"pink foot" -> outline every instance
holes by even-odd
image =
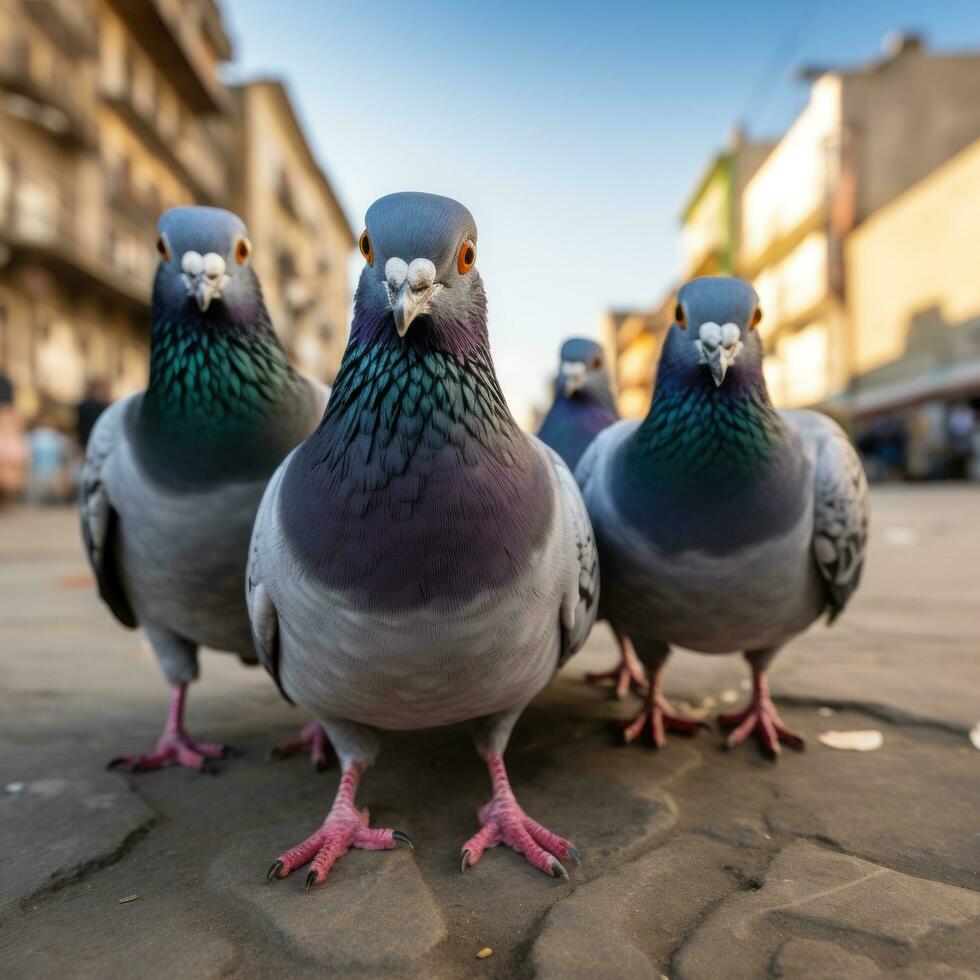
[[[769,694],[767,681],[763,673],[757,671],[754,675],[754,689],[752,699],[748,707],[739,712],[720,716],[718,721],[722,727],[732,729],[725,742],[725,748],[731,749],[742,743],[753,733],[758,734],[764,750],[770,757],[775,758],[781,754],[781,742],[801,751],[805,746],[804,738],[783,723]]]
[[[646,734],[654,747],[663,748],[667,741],[666,734],[668,730],[691,735],[696,734],[701,728],[708,727],[702,722],[684,718],[674,713],[673,708],[662,693],[659,671],[655,675],[644,705],[630,723],[623,730],[624,742],[631,743]]]
[[[328,768],[327,750],[330,743],[323,728],[317,720],[313,719],[302,728],[297,739],[278,743],[271,751],[270,755],[274,758],[286,758],[299,753],[308,751],[311,762],[319,773]]]
[[[364,767],[354,763],[343,775],[332,807],[321,827],[313,834],[275,860],[267,873],[267,881],[287,877],[291,872],[308,863],[312,866],[306,878],[306,891],[325,880],[334,863],[352,847],[372,850],[393,849],[399,841],[413,846],[405,833],[388,829],[375,829],[368,827],[369,814],[367,809],[359,810],[354,806],[354,796]]]
[[[154,753],[146,755],[123,756],[114,759],[108,764],[108,768],[124,767],[131,772],[153,771],[175,765],[204,772],[216,773],[211,760],[229,757],[234,752],[228,746],[216,743],[194,741],[183,728],[183,718],[187,684],[175,684],[165,726]]]
[[[461,850],[461,870],[465,872],[468,867],[476,864],[486,849],[503,843],[525,856],[531,864],[554,877],[562,877],[568,880],[568,874],[561,861],[570,856],[580,864],[578,852],[569,841],[555,834],[528,816],[516,801],[508,780],[502,757],[498,755],[490,755],[488,762],[494,789],[493,798],[478,811],[478,818],[482,825],[480,830],[465,842]]]
[[[638,694],[644,694],[649,686],[645,670],[636,655],[627,636],[617,632],[616,636],[620,646],[621,657],[618,665],[609,671],[585,674],[585,683],[596,684],[612,680],[614,697],[619,700],[624,699],[630,690]]]

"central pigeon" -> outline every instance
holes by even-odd
[[[131,628],[142,625],[173,691],[168,718],[154,753],[114,760],[135,770],[152,770],[175,764],[202,770],[225,752],[224,746],[192,740],[182,724],[187,687],[198,675],[198,647],[202,645],[237,653],[244,662],[256,663],[243,591],[244,573],[253,518],[269,477],[288,452],[317,426],[330,390],[295,373],[273,331],[250,258],[250,244],[243,221],[228,211],[207,207],[179,207],[160,217],[157,245],[159,257],[152,298],[148,389],[114,404],[100,417],[89,442],[80,484],[80,515],[84,543],[101,595],[120,623]],[[315,750],[323,735],[310,731],[310,740]]]
[[[341,761],[342,777],[334,802],[321,828],[273,862],[268,879],[282,878],[311,861],[306,887],[319,883],[348,848],[391,849],[404,833],[370,827],[354,802],[356,788],[377,751],[376,729],[409,730],[475,720],[477,748],[489,769],[494,794],[479,812],[481,828],[462,848],[462,869],[477,862],[486,848],[505,842],[546,873],[567,876],[561,861],[576,854],[571,844],[524,813],[511,788],[502,756],[520,713],[568,657],[582,647],[595,618],[598,585],[595,549],[585,508],[572,474],[558,456],[516,425],[499,386],[489,348],[484,287],[476,265],[477,229],[469,210],[447,197],[401,192],[380,199],[370,207],[359,246],[365,261],[357,291],[350,339],[326,414],[319,428],[277,470],[258,510],[247,574],[248,600],[257,649],[286,696],[308,708],[323,725]]]
[[[765,671],[779,649],[826,612],[833,622],[858,586],[864,560],[869,520],[868,490],[860,460],[838,425],[813,411],[776,411],[771,402],[762,371],[763,348],[756,327],[761,317],[758,296],[749,284],[736,278],[708,277],[691,281],[680,290],[674,322],[661,355],[652,405],[645,420],[618,423],[600,434],[583,457],[576,471],[595,531],[604,578],[600,613],[627,636],[652,677],[644,708],[625,732],[628,741],[647,731],[657,746],[664,744],[666,727],[693,733],[699,724],[674,715],[661,691],[661,672],[672,644],[711,655],[743,650],[754,674],[753,696],[748,709],[720,719],[731,731],[726,743],[731,748],[756,732],[768,754],[778,755],[781,741],[800,748],[803,740],[783,724],[769,696]]]
[[[592,339],[570,337],[562,346],[553,402],[538,431],[538,438],[560,455],[573,472],[587,448],[599,433],[619,420],[602,347]],[[621,700],[631,688],[642,692],[646,687],[644,671],[623,634],[615,633],[620,649],[620,663],[609,671],[585,674],[585,680],[590,683],[612,680],[614,695]]]

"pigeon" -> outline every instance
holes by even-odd
[[[355,805],[355,791],[378,750],[378,730],[408,730],[474,721],[477,750],[489,768],[493,797],[478,812],[481,828],[461,848],[463,871],[499,842],[509,845],[546,874],[568,877],[562,861],[578,856],[572,844],[528,816],[515,799],[502,756],[519,715],[565,660],[585,644],[598,604],[598,565],[587,513],[573,476],[557,454],[520,429],[506,406],[489,348],[484,287],[476,266],[477,228],[470,211],[452,199],[429,194],[396,192],[371,205],[359,245],[363,260],[349,340],[326,414],[317,430],[281,464],[269,484],[256,518],[247,571],[248,603],[258,654],[286,697],[306,707],[322,723],[341,762],[342,775],[332,807],[320,829],[276,859],[268,873],[270,882],[310,863],[306,890],[323,881],[334,864],[350,848],[387,849],[409,841],[403,832],[373,828]]]
[[[604,582],[599,614],[623,632],[651,675],[644,707],[624,732],[627,742],[646,734],[656,746],[664,745],[666,728],[693,733],[700,725],[674,714],[662,691],[660,674],[673,644],[708,655],[742,651],[753,672],[753,694],[747,709],[721,718],[729,749],[756,733],[767,755],[778,756],[781,743],[802,749],[803,739],[782,722],[769,694],[765,671],[780,648],[826,613],[832,623],[858,587],[864,562],[869,522],[869,492],[859,457],[835,422],[815,411],[778,411],[773,407],[762,372],[763,346],[756,328],[762,315],[754,288],[738,278],[704,276],[683,286],[659,364],[652,406],[643,421],[622,421],[602,432],[585,453],[576,471],[595,531]]]
[[[554,400],[537,433],[539,439],[560,455],[565,463],[573,473],[583,453],[598,433],[619,419],[604,361],[603,349],[597,342],[583,338],[570,338],[561,346],[559,371],[556,379]]]
[[[251,247],[243,221],[229,211],[207,207],[179,207],[163,213],[158,226],[158,264],[152,294],[148,388],[114,404],[101,415],[90,439],[80,481],[80,516],[83,541],[102,598],[122,626],[142,626],[173,692],[165,726],[153,754],[126,756],[111,762],[142,772],[174,765],[213,772],[213,760],[228,754],[225,746],[193,740],[182,724],[188,685],[199,676],[198,649],[201,645],[238,654],[244,663],[257,663],[244,596],[244,575],[252,524],[267,481],[287,453],[315,428],[322,416],[330,389],[295,372],[272,328],[250,257]]]
[[[584,452],[599,433],[620,419],[612,392],[602,347],[594,341],[586,338],[569,338],[562,346],[553,402],[538,431],[538,438],[561,456],[573,474]],[[611,670],[585,674],[587,683],[613,682],[613,694],[618,699],[623,699],[631,688],[641,693],[647,688],[644,669],[630,649],[623,634],[615,634],[620,650],[620,663]]]

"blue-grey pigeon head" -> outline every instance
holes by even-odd
[[[169,209],[159,219],[157,246],[159,262],[154,288],[155,298],[171,310],[192,303],[205,316],[214,306],[223,305],[234,319],[236,315],[247,316],[260,296],[258,282],[250,263],[251,247],[244,222],[232,212],[215,207],[186,206]]]
[[[560,352],[560,362],[556,385],[556,394],[560,397],[583,400],[607,400],[610,392],[610,386],[603,348],[595,341],[585,338],[570,338],[563,343]]]
[[[438,342],[440,331],[468,329],[485,335],[485,296],[477,265],[477,225],[466,207],[449,198],[425,193],[403,192],[380,197],[368,210],[359,248],[366,263],[361,275],[357,298],[358,308],[368,314],[385,317],[400,338],[424,333]]]
[[[734,277],[701,277],[686,283],[679,291],[674,323],[663,354],[673,363],[708,372],[716,387],[721,387],[729,373],[742,373],[755,377],[761,369],[763,350],[756,326],[761,319],[758,294],[749,283]]]

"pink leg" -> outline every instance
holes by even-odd
[[[753,694],[749,706],[740,712],[720,716],[719,723],[725,728],[733,729],[727,737],[725,745],[729,750],[742,743],[754,732],[758,735],[765,752],[774,759],[781,753],[780,742],[799,750],[805,747],[804,738],[783,723],[770,696],[764,670],[753,667]]]
[[[302,752],[309,751],[310,760],[318,772],[322,772],[328,768],[327,750],[330,743],[323,728],[317,720],[313,719],[302,728],[297,739],[279,743],[271,751],[270,755],[274,758],[286,758]]]
[[[184,683],[173,684],[170,706],[163,731],[153,754],[117,757],[110,762],[108,768],[123,767],[132,772],[152,771],[175,765],[207,772],[216,772],[210,760],[228,757],[233,751],[227,746],[215,743],[194,741],[183,728],[183,718],[188,684]]]
[[[286,877],[294,870],[310,862],[311,869],[306,879],[306,890],[324,881],[335,862],[352,847],[363,849],[392,849],[398,841],[412,845],[408,837],[402,832],[368,827],[369,814],[367,809],[359,810],[355,807],[354,798],[364,767],[354,762],[343,774],[331,809],[321,827],[313,834],[275,860],[266,875],[268,881]]]
[[[663,748],[666,744],[666,731],[670,730],[686,734],[694,734],[706,725],[702,722],[684,718],[675,714],[673,708],[662,693],[662,665],[654,671],[644,705],[632,721],[624,728],[623,736],[627,744],[636,740],[645,733],[655,748]]]
[[[625,634],[613,629],[620,648],[620,663],[609,671],[585,674],[585,682],[592,684],[613,680],[613,696],[619,700],[623,699],[631,689],[636,693],[645,693],[649,686],[644,668],[637,658],[631,642]]]
[[[570,856],[579,863],[579,854],[570,841],[556,835],[526,815],[517,802],[510,785],[502,756],[496,753],[486,757],[493,788],[493,797],[477,813],[482,826],[479,831],[463,844],[461,854],[463,871],[478,861],[486,849],[503,843],[522,854],[536,867],[555,877],[561,876],[567,880],[569,875],[560,861]]]

